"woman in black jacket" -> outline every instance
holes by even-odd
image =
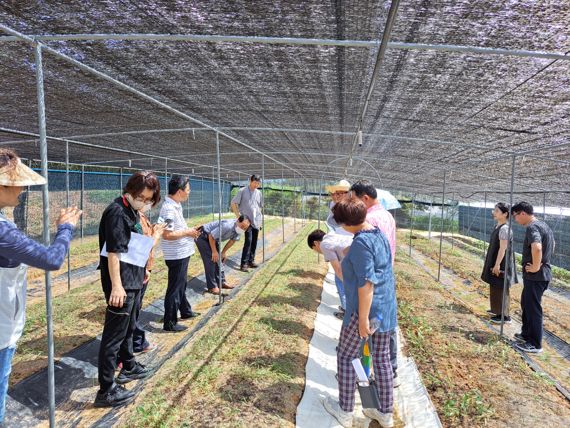
[[[490,285],[490,309],[488,312],[492,315],[491,320],[492,323],[501,323],[501,316],[503,309],[503,290],[505,282],[505,269],[507,257],[506,256],[507,248],[511,247],[510,254],[511,260],[507,274],[507,288],[505,291],[504,314],[504,323],[510,323],[511,319],[509,315],[510,296],[509,289],[512,284],[518,282],[514,257],[514,253],[512,249],[512,230],[509,237],[508,223],[507,225],[509,214],[509,206],[503,203],[497,203],[492,213],[493,217],[497,224],[491,235],[489,242],[489,247],[487,252],[481,279]]]

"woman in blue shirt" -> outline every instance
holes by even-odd
[[[390,331],[396,328],[396,298],[390,246],[388,240],[382,232],[365,221],[367,212],[366,205],[356,198],[344,198],[333,207],[334,220],[346,230],[354,234],[353,242],[342,263],[343,280],[346,296],[346,308],[337,354],[339,389],[339,403],[329,398],[324,402],[325,408],[344,426],[351,426],[355,401],[356,375],[351,361],[358,358],[362,339],[371,336],[371,353],[380,405],[380,409],[363,409],[365,415],[376,420],[384,427],[393,427],[393,375],[391,366],[389,349]],[[371,320],[375,324],[371,330]]]
[[[12,359],[16,348],[16,343],[22,333],[25,321],[26,277],[28,266],[49,270],[58,270],[63,263],[69,247],[73,229],[82,212],[75,207],[62,210],[57,223],[57,234],[52,244],[47,248],[29,238],[0,212],[0,425],[4,419],[5,402]],[[14,151],[10,149],[0,149],[0,209],[15,207],[19,202],[19,196],[26,186],[47,184],[45,179],[23,164]]]

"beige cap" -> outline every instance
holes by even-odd
[[[348,192],[351,186],[349,182],[345,180],[341,180],[336,184],[328,186],[325,188],[327,192],[332,193],[339,191],[344,191]]]
[[[22,163],[20,159],[17,159],[16,165],[9,164],[4,167],[0,168],[0,185],[7,186],[24,186],[43,185],[47,183],[46,179],[42,176],[35,172],[30,168]]]

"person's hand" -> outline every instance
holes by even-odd
[[[195,239],[199,237],[200,236],[200,232],[195,228],[191,228],[187,230],[187,236],[191,237]]]
[[[159,224],[154,224],[152,227],[152,239],[157,240],[161,238],[165,229],[166,229],[167,225],[166,223],[157,223]]]
[[[226,263],[225,262],[227,258],[226,253],[224,252],[222,252],[222,263]]]
[[[535,265],[534,267],[532,263],[527,263],[525,266],[525,271],[528,273],[535,273],[539,271],[542,265],[542,262],[537,268]]]
[[[497,276],[497,278],[500,274],[500,267],[498,266],[494,266],[491,270],[493,275]]]
[[[122,308],[126,299],[126,293],[122,285],[116,285],[118,286],[113,286],[112,289],[108,304],[113,307]]]
[[[83,212],[75,206],[71,207],[68,207],[60,210],[60,214],[56,222],[57,226],[59,226],[66,223],[72,225],[74,228]]]
[[[212,255],[212,260],[214,263],[218,263],[219,257],[219,256],[218,252],[213,252]]]
[[[366,318],[362,319],[359,319],[359,335],[361,338],[365,338],[369,336],[371,333],[369,325],[369,320]]]
[[[152,272],[147,269],[145,269],[145,274],[143,282],[143,284],[147,284],[149,282],[151,273]]]

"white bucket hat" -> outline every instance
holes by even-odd
[[[326,186],[326,188],[325,188],[327,192],[332,193],[339,191],[344,191],[348,192],[350,190],[351,184],[346,180],[340,180],[337,184]]]
[[[43,185],[47,183],[46,179],[21,162],[22,161],[18,158],[15,165],[12,163],[0,168],[0,185],[7,186],[24,186]]]

